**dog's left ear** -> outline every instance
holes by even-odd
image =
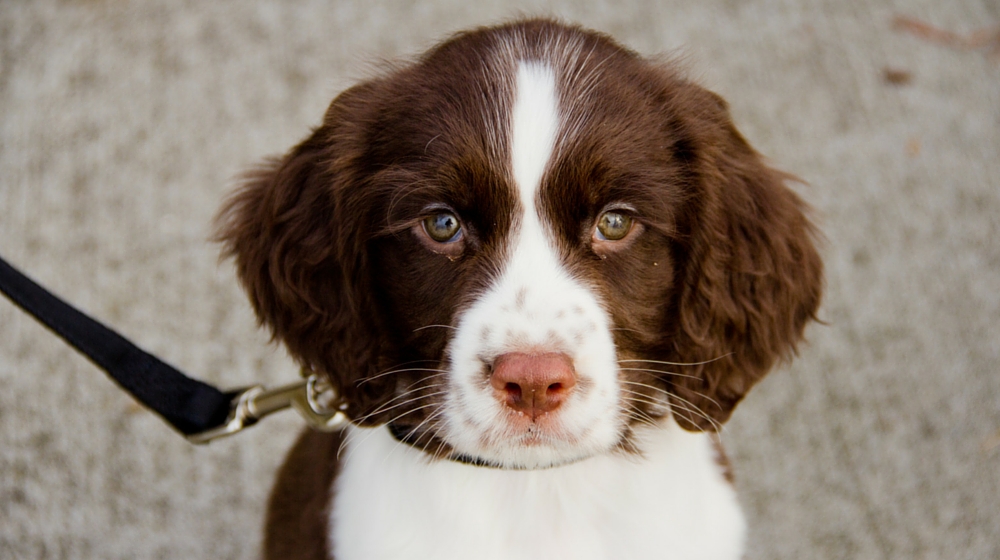
[[[372,299],[366,247],[373,225],[367,214],[367,186],[356,177],[354,161],[359,160],[359,143],[352,135],[356,122],[367,108],[366,100],[372,97],[366,87],[359,86],[342,94],[331,105],[323,126],[281,158],[273,159],[248,175],[217,217],[216,238],[224,244],[224,255],[234,257],[239,278],[251,300],[259,320],[302,366],[327,376],[341,398],[348,416],[360,424],[379,420],[371,414],[388,392],[379,385],[389,378],[362,384],[358,381],[374,376],[385,346],[376,302]]]
[[[742,397],[776,362],[792,356],[808,321],[815,319],[823,287],[823,266],[815,246],[817,232],[807,217],[808,207],[785,183],[793,177],[768,167],[734,127],[725,102],[716,95],[691,84],[681,102],[690,105],[683,113],[694,117],[684,125],[696,145],[692,152],[698,180],[683,224],[680,263],[687,263],[678,276],[679,285],[672,320],[674,362],[688,365],[677,370],[686,376],[666,379],[672,386],[672,407],[679,424],[687,430],[713,430],[726,421]]]

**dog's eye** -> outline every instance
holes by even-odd
[[[618,212],[610,211],[601,215],[598,221],[595,236],[598,240],[605,241],[617,241],[626,237],[632,228],[633,224],[632,218],[627,215]]]
[[[440,243],[449,243],[457,241],[461,238],[461,226],[459,220],[454,214],[447,212],[439,212],[439,213],[429,216],[423,220],[423,227],[428,236],[433,240]]]

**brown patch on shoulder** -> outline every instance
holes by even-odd
[[[328,537],[329,510],[332,500],[332,484],[339,471],[337,453],[343,438],[342,432],[324,433],[307,429],[299,438],[292,448],[279,472],[269,500],[264,542],[264,560],[330,560]]]
[[[720,438],[717,433],[711,433],[711,440],[714,452],[714,456],[716,463],[720,468],[724,478],[729,484],[733,485],[735,480],[730,461],[725,451]]]

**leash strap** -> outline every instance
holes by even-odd
[[[0,290],[14,303],[34,317],[103,370],[124,389],[182,433],[189,436],[212,430],[227,423],[235,393],[224,393],[214,387],[188,377],[171,366],[139,348],[117,333],[71,306],[31,280],[0,257]]]

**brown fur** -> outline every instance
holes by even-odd
[[[342,440],[341,432],[325,433],[306,430],[296,441],[279,472],[269,500],[263,556],[268,559],[303,560],[326,560],[331,559],[327,536],[328,532],[327,522],[332,501],[332,485],[339,469],[337,454]]]

